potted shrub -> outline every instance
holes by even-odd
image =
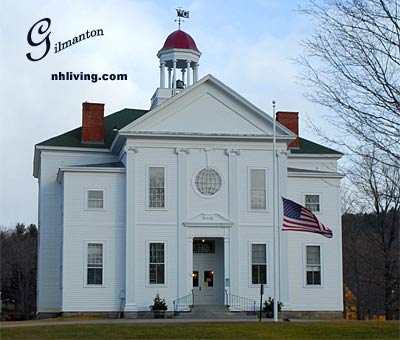
[[[157,293],[153,301],[153,304],[149,306],[150,310],[154,312],[153,313],[154,318],[165,318],[165,311],[167,311],[168,307],[165,301],[165,298],[161,298],[159,294],[160,293]]]
[[[274,315],[274,299],[270,297],[267,298],[269,299],[264,302],[263,311],[267,318],[272,318]],[[278,312],[280,312],[283,305],[283,303],[279,301],[278,302]]]

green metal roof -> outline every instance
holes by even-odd
[[[144,115],[149,110],[129,109],[124,109],[104,117],[104,143],[82,143],[81,138],[82,128],[80,127],[37,144],[39,146],[47,146],[70,147],[99,148],[110,148],[117,133],[112,130],[116,127],[118,130]]]
[[[291,149],[291,153],[294,154],[324,154],[339,155],[337,156],[343,155],[343,154],[337,151],[321,145],[308,140],[303,138],[299,137],[300,147],[297,149]]]
[[[144,115],[149,110],[129,109],[126,108],[105,117],[104,122],[104,127],[105,131],[104,138],[104,143],[81,143],[81,136],[82,128],[80,127],[37,144],[39,146],[71,147],[94,148],[104,148],[109,149],[117,133],[112,130],[116,127],[119,130]],[[323,146],[300,137],[299,136],[300,148],[291,150],[292,154],[324,154],[341,155],[341,153],[329,148]]]

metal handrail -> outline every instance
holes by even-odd
[[[177,315],[177,313],[190,310],[194,305],[194,294],[192,289],[191,293],[185,296],[173,300],[174,310],[174,315]]]
[[[236,309],[242,311],[248,312],[254,315],[256,314],[256,301],[252,299],[232,294],[229,294],[225,288],[225,305],[226,305],[232,309]]]

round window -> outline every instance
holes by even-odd
[[[211,168],[207,167],[208,168],[204,168],[198,172],[195,178],[195,185],[198,191],[202,194],[207,196],[211,196],[215,194],[220,190],[222,181],[221,177],[217,171]]]

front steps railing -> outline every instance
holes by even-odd
[[[178,315],[179,312],[190,311],[194,306],[194,296],[193,289],[191,293],[191,294],[178,298],[174,300],[173,299],[174,311],[174,315]]]
[[[256,315],[256,301],[252,299],[232,294],[229,294],[225,289],[225,306],[228,307],[230,311],[245,312],[252,315]],[[191,294],[173,300],[174,310],[174,316],[179,315],[180,312],[190,312],[194,307],[194,293],[192,289]]]
[[[231,311],[242,311],[247,312],[253,315],[257,314],[256,313],[256,302],[255,300],[244,297],[238,296],[239,295],[229,294],[225,289],[225,304],[229,307]]]

